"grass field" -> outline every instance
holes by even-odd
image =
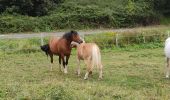
[[[76,64],[75,50],[73,50],[70,60],[69,59],[68,73],[67,75],[59,71],[58,61],[58,57],[55,57],[54,69],[51,72],[49,68],[50,64],[49,60],[43,52],[37,51],[28,53],[20,52],[12,53],[8,52],[0,51],[0,98],[10,100],[14,99],[23,100],[78,100],[166,100],[170,99],[170,80],[164,78],[164,72],[165,60],[163,52],[163,48],[147,49],[132,49],[123,50],[119,49],[112,50],[106,49],[102,50],[102,60],[104,67],[104,76],[103,80],[98,80],[98,74],[96,68],[94,71],[92,76],[90,76],[88,80],[83,80],[84,75],[86,70],[84,65],[85,64],[81,63],[81,77],[75,76]]]

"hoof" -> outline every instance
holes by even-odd
[[[78,75],[78,71],[75,71],[75,74]]]
[[[104,78],[98,78],[98,80],[102,80]]]
[[[90,70],[89,75],[92,75],[92,71],[91,72]]]
[[[75,74],[76,75],[80,76],[80,71],[79,73],[76,69]]]
[[[64,72],[66,74],[69,72]]]
[[[89,78],[84,77],[84,80],[87,80]]]
[[[64,70],[64,73],[67,74],[68,73],[67,70]]]
[[[166,78],[169,78],[169,76],[166,76]]]

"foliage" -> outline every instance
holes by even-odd
[[[0,5],[4,10],[1,12],[3,12],[0,16],[0,32],[6,33],[10,32],[26,32],[33,31],[31,32],[44,31],[48,31],[60,29],[77,29],[98,28],[102,28],[100,27],[106,28],[131,27],[138,26],[145,25],[143,26],[154,24],[158,24],[160,23],[160,19],[162,15],[162,10],[159,10],[155,9],[157,2],[153,0],[104,0],[106,1],[100,0],[63,0],[33,0],[23,1],[25,0],[15,1],[16,2],[9,0],[3,0],[0,2],[4,2]],[[40,16],[38,17],[30,17],[30,15],[33,16]],[[4,5],[10,5],[5,7],[4,9]],[[16,3],[18,2],[25,2],[23,3]],[[38,4],[36,7],[34,4]],[[40,3],[35,3],[36,2],[42,2]],[[24,15],[29,15],[27,16],[22,16]],[[6,2],[11,2],[9,3]],[[163,5],[165,4],[164,2]],[[24,14],[22,15],[19,14]]]
[[[19,13],[25,15],[36,16],[40,16],[45,15],[49,12],[48,11],[57,6],[58,6],[59,3],[63,2],[63,0],[1,0],[0,3],[0,9],[2,9],[2,11],[0,11],[1,12],[5,11],[12,14],[13,13]]]
[[[168,0],[150,0],[150,2],[152,2],[154,6],[154,9],[158,10],[159,12],[165,15],[168,15],[169,17],[170,13],[170,8],[169,4],[170,6],[170,1]]]

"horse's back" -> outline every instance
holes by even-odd
[[[77,53],[79,58],[81,59],[85,59],[84,60],[92,56],[92,51],[94,47],[97,48],[95,47],[99,48],[98,47],[95,43],[83,43],[79,45],[77,49]]]
[[[166,57],[170,58],[170,38],[167,38],[165,42],[165,48],[164,49]]]

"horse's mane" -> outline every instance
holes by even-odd
[[[73,31],[68,32],[63,35],[63,39],[64,38],[67,40],[71,39],[71,37],[73,34],[77,35],[78,34],[77,31],[71,30]]]

